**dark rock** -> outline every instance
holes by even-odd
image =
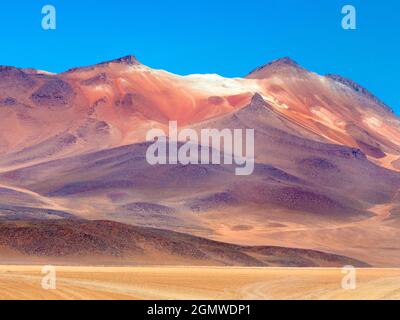
[[[72,87],[66,82],[60,79],[53,79],[48,81],[32,94],[31,98],[34,103],[38,105],[53,106],[64,106],[70,103],[74,96],[74,92]]]

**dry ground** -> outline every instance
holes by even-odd
[[[400,299],[400,269],[357,269],[357,288],[353,290],[345,290],[341,288],[342,274],[340,269],[315,268],[311,269],[291,268],[236,268],[214,267],[61,267],[57,267],[57,290],[44,290],[41,286],[42,275],[40,266],[0,266],[0,299]]]

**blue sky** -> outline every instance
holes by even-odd
[[[305,67],[320,74],[335,73],[348,77],[368,88],[400,114],[400,90],[398,85],[400,69],[400,1],[394,0],[247,0],[185,0],[115,0],[111,1],[89,0],[23,0],[7,0],[0,3],[0,65],[12,65],[20,67],[32,67],[57,72],[73,67],[92,64],[129,54],[133,54],[146,65],[180,74],[201,73],[215,73],[230,77],[243,76],[259,65],[280,57],[289,56]],[[57,31],[44,31],[41,27],[41,7],[47,4],[53,4],[57,10]],[[346,31],[341,28],[341,8],[348,3],[357,8],[357,30]]]

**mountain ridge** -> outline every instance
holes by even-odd
[[[161,265],[168,264],[180,265],[231,266],[263,267],[267,266],[316,267],[339,267],[345,264],[349,264],[359,267],[369,267],[369,265],[361,261],[338,255],[313,250],[284,248],[271,246],[258,247],[242,246],[214,241],[179,233],[159,229],[130,226],[110,221],[64,221],[60,220],[42,223],[26,221],[22,222],[9,222],[0,224],[0,252],[4,252],[0,258],[0,262],[12,260],[17,261],[28,258],[34,261],[50,263],[66,261],[70,264],[79,264],[86,260],[91,264],[95,261],[100,261],[108,265]],[[97,258],[93,260],[92,256]]]
[[[8,67],[0,67],[0,221],[37,219],[39,224],[54,219],[110,220],[128,225],[165,229],[223,242],[244,245],[272,245],[284,247],[301,247],[311,250],[326,251],[364,261],[375,266],[400,266],[400,250],[395,243],[400,235],[399,220],[396,213],[400,208],[398,193],[400,186],[400,120],[396,115],[386,111],[375,97],[334,80],[308,71],[291,60],[284,58],[263,66],[250,78],[226,78],[214,75],[197,75],[181,76],[142,65],[132,55],[54,75]],[[228,130],[253,129],[255,133],[255,159],[253,175],[238,178],[230,164],[150,166],[146,161],[146,134],[151,128],[168,132],[169,121],[176,121],[179,128]],[[222,155],[225,147],[222,143],[217,149]]]

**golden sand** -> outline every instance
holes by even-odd
[[[356,290],[346,290],[342,288],[343,273],[341,269],[312,268],[308,269],[292,268],[247,268],[203,267],[66,267],[62,266],[56,267],[56,290],[46,290],[42,288],[42,266],[0,266],[0,299],[184,299],[400,299],[400,269],[357,269]]]

